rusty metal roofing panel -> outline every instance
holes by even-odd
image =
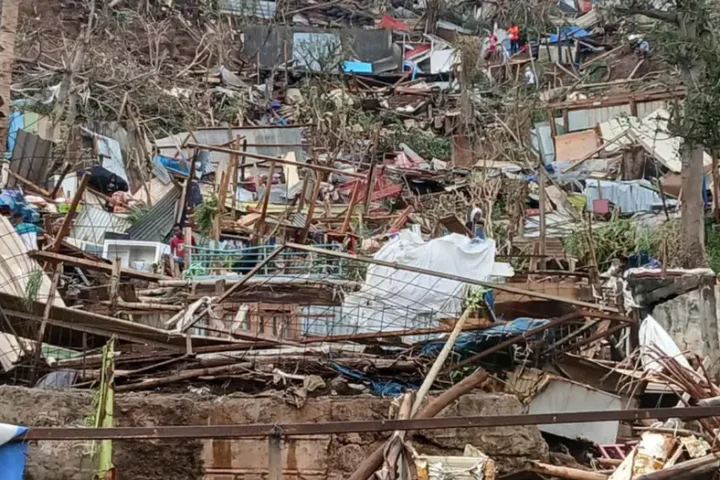
[[[181,194],[180,188],[174,187],[143,216],[134,224],[128,228],[126,232],[131,240],[143,241],[164,242],[166,238],[170,233],[175,222],[175,214],[177,203]]]
[[[42,139],[36,135],[27,132],[23,130],[18,130],[10,162],[10,170],[38,185],[43,185],[47,178],[48,169],[52,163],[50,160],[52,155],[52,142]],[[7,187],[11,188],[15,186],[17,181],[14,177],[10,176],[7,182]]]

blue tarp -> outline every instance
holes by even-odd
[[[343,71],[347,73],[372,74],[373,73],[372,64],[367,62],[353,61],[343,61]]]
[[[482,351],[485,344],[492,340],[505,337],[510,337],[526,333],[527,332],[550,322],[546,319],[534,319],[522,317],[505,324],[495,326],[482,330],[470,332],[464,332],[459,335],[453,350],[458,353],[465,353]],[[437,356],[445,344],[447,339],[443,339],[427,343],[422,349],[421,354],[425,356]]]
[[[15,442],[9,441],[14,438],[26,433],[28,429],[26,427],[4,424],[0,424],[0,478],[3,480],[22,480],[24,472],[28,442]]]
[[[8,133],[7,142],[7,152],[12,152],[14,148],[17,135],[17,132],[24,127],[24,119],[23,114],[17,111],[13,111],[10,115],[9,129]]]
[[[395,397],[400,396],[404,391],[415,390],[419,387],[411,384],[404,384],[394,380],[376,379],[374,380],[360,372],[337,364],[332,364],[332,367],[337,371],[348,377],[362,382],[366,382],[370,383],[375,394],[382,397]]]
[[[560,41],[564,41],[575,38],[581,38],[589,36],[589,32],[579,27],[564,27],[560,29],[560,35],[555,34],[551,34],[549,39],[550,43],[557,43]]]

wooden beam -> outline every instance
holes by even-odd
[[[265,232],[265,222],[267,214],[268,205],[271,194],[272,186],[272,178],[275,172],[275,161],[271,162],[269,171],[266,182],[264,195],[262,201],[261,211],[261,215],[255,225],[256,231],[261,238]]]
[[[88,174],[84,174],[77,190],[72,200],[67,213],[64,219],[61,227],[57,235],[51,248],[52,251],[57,252],[64,238],[68,233],[72,224],[75,212],[83,196],[88,184],[90,177]]]
[[[394,262],[390,262],[367,257],[353,255],[342,252],[338,252],[295,243],[287,242],[284,247],[289,248],[358,262],[383,266],[441,278],[444,278],[472,285],[480,286],[506,292],[524,295],[530,297],[556,301],[583,307],[595,310],[607,311],[615,313],[619,313],[618,308],[597,304],[536,292],[516,288],[509,285],[477,280],[472,278],[430,270],[409,265],[405,265]]]
[[[194,148],[230,154],[237,154],[249,158],[261,160],[260,162],[256,162],[250,165],[256,165],[267,162],[274,162],[285,165],[295,166],[301,168],[306,168],[329,173],[335,173],[350,177],[360,178],[364,179],[368,177],[364,174],[346,171],[326,166],[303,163],[299,163],[295,161],[291,161],[280,158],[257,154],[245,152],[233,149],[189,142],[186,146],[190,148]]]
[[[231,210],[232,221],[236,220],[235,209],[237,198],[237,189],[238,183],[237,179],[238,169],[238,157],[235,153],[235,155],[231,155],[231,160],[233,163],[232,173],[231,174],[232,176],[230,180],[232,185]],[[235,140],[233,145],[235,149],[239,148],[241,141],[241,137],[237,136]]]
[[[188,177],[184,185],[180,200],[176,217],[176,223],[181,223],[185,212],[188,198],[189,189],[195,174],[196,155],[191,156],[191,162]]]
[[[102,272],[111,275],[113,268],[112,264],[80,258],[73,257],[57,253],[46,251],[31,251],[27,253],[30,257],[40,261],[45,261],[51,263],[64,263],[65,265],[87,269],[88,270]],[[156,282],[162,280],[171,280],[172,278],[167,276],[126,268],[120,268],[121,276]]]
[[[15,178],[16,180],[24,185],[28,188],[39,193],[47,199],[52,201],[51,192],[49,192],[45,189],[39,186],[27,179],[14,172],[8,167],[7,169],[7,173]]]
[[[118,303],[119,286],[120,280],[121,268],[121,259],[117,256],[113,261],[110,281],[108,289],[110,299],[110,303],[111,311],[114,313]]]
[[[61,187],[64,180],[68,173],[72,170],[73,166],[72,164],[68,162],[65,165],[52,191],[49,196],[53,199],[55,199]]]
[[[322,173],[318,172],[314,172],[315,182],[312,197],[308,208],[308,212],[306,216],[306,221],[300,236],[300,242],[305,242],[308,235],[318,198],[323,177]]]
[[[63,263],[58,263],[54,268],[54,272],[50,288],[46,302],[41,323],[38,330],[36,341],[31,385],[34,385],[42,355],[42,343],[43,343],[52,305],[53,305],[58,285],[63,269]]]
[[[342,235],[346,234],[349,227],[350,221],[357,202],[357,198],[360,191],[361,183],[357,182],[354,187],[352,195],[348,209],[342,225],[340,231]]]

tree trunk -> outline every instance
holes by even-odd
[[[716,383],[720,377],[720,363],[716,360],[720,358],[720,336],[718,327],[717,310],[717,306],[715,292],[715,276],[708,276],[700,290],[700,301],[701,329],[704,345],[704,356],[713,360],[708,367],[708,373]]]
[[[691,146],[684,143],[681,148],[682,160],[682,173],[681,177],[682,199],[681,211],[682,217],[682,246],[681,263],[684,268],[702,268],[708,266],[704,242],[704,223],[703,182],[703,157],[704,149],[702,145]]]
[[[14,45],[18,20],[19,0],[2,0],[1,5],[2,10],[0,18],[0,141],[6,142],[8,131],[11,100],[11,93],[12,71],[14,59]],[[3,145],[2,151],[5,151],[5,146]]]

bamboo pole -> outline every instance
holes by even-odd
[[[85,174],[83,177],[70,205],[67,213],[50,250],[57,252],[64,238],[68,233],[72,224],[75,212],[82,198],[90,178],[89,174]]]
[[[419,412],[415,418],[420,419],[434,418],[436,416],[449,405],[463,395],[469,392],[483,382],[488,378],[488,374],[484,369],[479,369],[474,373],[467,377],[431,401]],[[362,462],[348,480],[366,480],[378,470],[382,465],[384,457],[385,444],[379,447]]]

